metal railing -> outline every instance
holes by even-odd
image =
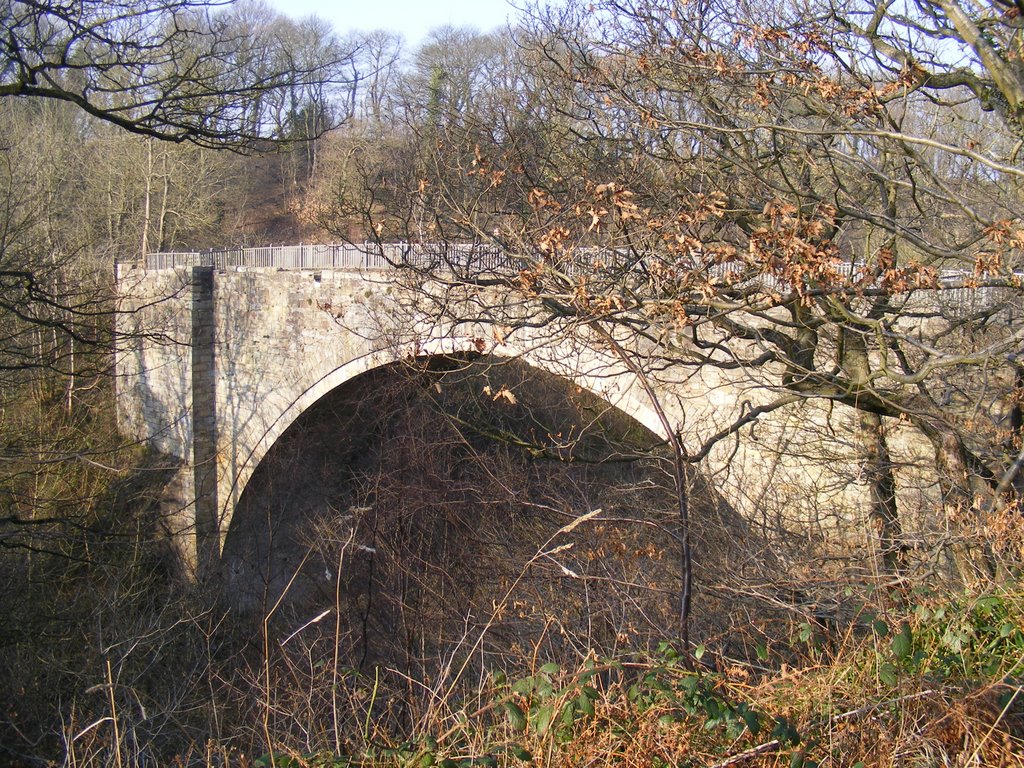
[[[365,243],[314,244],[250,247],[193,252],[171,252],[146,254],[143,264],[148,271],[197,266],[209,266],[220,269],[242,267],[311,270],[386,270],[404,266],[420,267],[426,270],[438,269],[452,273],[515,273],[529,265],[524,259],[490,246],[477,244],[437,243]],[[995,285],[972,286],[973,272],[956,270],[943,270],[939,275],[939,287],[913,290],[917,302],[956,313],[967,313],[989,309],[1007,301],[1016,291],[1011,288]],[[606,261],[615,255],[586,249],[579,263],[561,263],[560,270],[572,276],[586,274],[593,267],[586,265],[586,260]],[[738,262],[711,265],[710,276],[721,278],[730,273],[743,271],[744,264]],[[752,278],[768,289],[781,289],[771,275],[760,275]]]
[[[243,267],[293,269],[384,270],[403,265],[416,266],[472,267],[484,271],[493,271],[514,266],[515,259],[504,254],[495,248],[471,244],[344,243],[340,244],[309,244],[236,248],[195,252],[149,253],[143,258],[146,270],[159,270],[179,267],[210,266],[217,268]]]

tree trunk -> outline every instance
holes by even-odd
[[[868,520],[877,537],[878,544],[880,572],[891,577],[900,577],[903,569],[903,555],[902,530],[897,503],[895,481],[891,459],[881,417],[875,413],[860,411],[859,416],[859,432],[862,454],[862,463],[869,490]]]
[[[153,138],[146,139],[147,158],[146,162],[143,224],[140,247],[141,251],[141,256],[144,258],[149,251],[149,235],[151,212],[152,179],[153,165],[152,146]]]
[[[877,537],[879,556],[879,572],[891,577],[900,577],[903,565],[902,548],[902,527],[899,517],[892,463],[883,427],[882,417],[876,413],[858,409],[858,440],[861,452],[861,463],[868,486],[869,494],[868,520]],[[840,337],[841,363],[848,373],[851,383],[858,386],[868,385],[871,375],[870,362],[864,336],[861,331],[843,328]]]
[[[936,442],[936,466],[938,470],[943,509],[950,537],[949,550],[961,578],[966,586],[976,588],[992,582],[997,572],[993,556],[988,546],[982,539],[976,524],[977,512],[974,508],[974,495],[963,445],[957,436],[947,432]]]
[[[165,245],[165,225],[167,214],[168,200],[169,196],[170,176],[167,166],[167,149],[162,150],[162,188],[160,210],[158,219],[157,236],[157,250],[163,250]]]

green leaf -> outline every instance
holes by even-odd
[[[800,743],[800,737],[799,733],[790,723],[785,717],[778,716],[775,718],[776,723],[771,733],[771,738],[776,739],[784,744],[796,745]]]
[[[981,597],[976,601],[977,609],[984,615],[990,615],[994,610],[1002,605],[1002,600],[1000,597],[990,595]]]
[[[553,662],[545,663],[538,671],[542,674],[547,675],[553,675],[558,673],[560,669],[559,665]]]
[[[875,619],[872,623],[872,627],[873,631],[883,637],[888,636],[890,630],[888,625],[883,619]]]
[[[704,703],[704,707],[709,719],[714,720],[718,720],[722,714],[722,708],[718,700],[712,697],[708,697]]]
[[[533,690],[536,682],[532,676],[530,677],[526,677],[516,681],[512,686],[512,690],[515,692],[525,696],[530,694]]]
[[[1024,689],[1017,687],[1013,687],[1000,694],[997,698],[997,703],[1000,708],[1008,708]]]
[[[537,710],[534,721],[536,730],[539,735],[543,735],[547,733],[554,715],[553,705],[550,704]]]
[[[695,693],[699,684],[699,679],[695,674],[689,673],[681,678],[679,682],[681,688],[691,695]]]
[[[765,643],[761,642],[758,642],[755,647],[756,654],[758,659],[763,662],[768,660],[769,656],[769,653]]]
[[[575,702],[568,702],[565,706],[562,711],[561,721],[563,726],[570,727],[574,724],[577,706]]]
[[[912,656],[913,652],[913,634],[910,625],[904,621],[901,625],[900,630],[894,637],[891,643],[891,648],[896,657],[899,661],[904,662]]]
[[[527,719],[522,709],[515,702],[507,701],[504,705],[512,727],[516,731],[521,732],[526,729]]]
[[[963,649],[965,642],[969,639],[966,632],[956,630],[949,626],[941,638],[941,643],[955,653],[960,653]]]
[[[532,761],[532,754],[526,749],[521,746],[513,745],[510,749],[511,753],[518,759],[524,762],[528,762]]]
[[[267,753],[253,761],[254,768],[291,768],[299,766],[299,762],[293,756],[280,754],[272,758],[271,754]]]
[[[579,695],[577,700],[577,704],[581,712],[588,717],[594,716],[595,710],[593,699],[584,692]]]
[[[706,648],[705,644],[699,644],[694,650],[693,654],[695,659],[699,661],[706,653]]]
[[[757,736],[760,731],[760,718],[757,712],[748,708],[742,708],[741,715],[747,728],[753,736]]]
[[[802,622],[798,627],[798,639],[802,642],[807,643],[813,636],[813,626],[808,622]]]
[[[879,666],[878,673],[882,683],[888,686],[895,686],[898,681],[898,671],[896,667],[888,663],[884,663]]]

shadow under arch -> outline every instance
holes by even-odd
[[[503,666],[519,649],[541,642],[546,660],[578,658],[592,648],[609,654],[622,645],[644,646],[672,635],[678,584],[673,550],[677,545],[672,497],[655,451],[661,438],[590,392],[518,360],[472,352],[428,355],[368,368],[334,388],[292,420],[252,474],[227,533],[221,564],[225,594],[238,616],[259,619],[275,609],[277,639],[308,658],[336,646],[345,664],[357,670],[376,666],[399,671],[402,679],[436,678],[439,663],[477,633],[488,632],[473,663]],[[709,491],[695,501],[708,531],[697,538],[730,540],[741,526]],[[440,424],[426,412],[437,396],[452,410]],[[601,508],[600,517],[560,534],[579,514]],[[529,450],[534,437],[547,441],[548,451]]]
[[[359,356],[332,369],[302,391],[277,415],[255,440],[240,464],[232,468],[229,492],[222,497],[219,525],[222,546],[231,526],[235,507],[239,503],[251,477],[266,455],[296,420],[331,392],[374,370],[409,361],[458,356],[482,356],[480,338],[460,337],[447,337],[442,339],[431,339],[403,347],[391,347]],[[645,397],[634,387],[632,374],[620,370],[608,373],[609,363],[602,361],[581,365],[578,351],[545,348],[543,354],[537,350],[522,349],[510,344],[499,344],[485,351],[487,356],[502,361],[517,361],[544,373],[556,376],[584,389],[635,420],[653,433],[665,438],[661,422]],[[604,375],[595,375],[594,370],[604,370]]]

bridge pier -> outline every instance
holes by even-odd
[[[192,463],[195,501],[194,506],[196,550],[196,574],[202,581],[215,571],[220,557],[220,534],[218,496],[218,455],[216,323],[214,287],[214,268],[209,266],[192,267],[191,282],[191,390],[193,433],[192,446]]]

